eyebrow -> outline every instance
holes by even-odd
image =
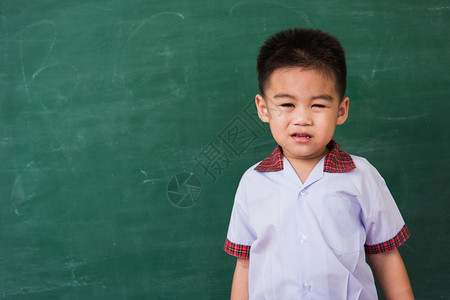
[[[326,94],[322,94],[320,95],[314,96],[313,95],[312,100],[321,99],[327,100],[329,101],[333,101],[334,98],[330,95]]]
[[[296,98],[292,95],[285,93],[279,93],[275,95],[272,97],[276,99],[281,98],[285,98],[294,99]]]
[[[314,96],[310,99],[312,100],[323,99],[329,101],[333,101],[334,98],[331,95],[327,94],[319,94],[321,95]],[[274,99],[284,98],[295,99],[295,96],[291,95],[292,94],[283,93],[279,93],[273,96]]]

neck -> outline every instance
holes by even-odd
[[[319,161],[329,153],[329,150],[326,148],[323,153],[313,158],[307,159],[302,159],[290,158],[286,157],[294,169],[299,178],[303,184],[305,183],[309,176],[312,171]]]

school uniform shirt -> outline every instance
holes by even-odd
[[[282,149],[278,146],[270,156],[246,171],[241,180],[236,194],[224,250],[233,256],[250,259],[249,276],[249,299],[377,299],[377,294],[371,269],[366,262],[365,255],[386,252],[396,248],[406,241],[409,236],[409,232],[395,203],[383,179],[377,171],[366,159],[343,152],[333,139],[328,146],[330,152],[314,168],[304,184],[302,182],[289,162],[282,154]]]

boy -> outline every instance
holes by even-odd
[[[269,38],[261,48],[258,56],[257,65],[260,93],[255,99],[258,115],[262,121],[269,124],[273,136],[278,145],[271,155],[245,172],[237,190],[224,250],[237,258],[231,293],[231,299],[378,299],[371,269],[366,262],[366,254],[375,275],[387,299],[414,299],[405,267],[397,248],[407,240],[409,232],[390,193],[378,172],[363,158],[344,153],[333,139],[335,127],[344,123],[348,115],[349,97],[344,97],[346,86],[346,67],[344,51],[337,39],[319,30],[296,28],[280,32]]]

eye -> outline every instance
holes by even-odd
[[[283,103],[285,104],[281,104],[282,107],[291,108],[295,107],[294,104],[290,103]]]
[[[320,104],[315,104],[311,106],[314,108],[324,108],[327,106]]]

